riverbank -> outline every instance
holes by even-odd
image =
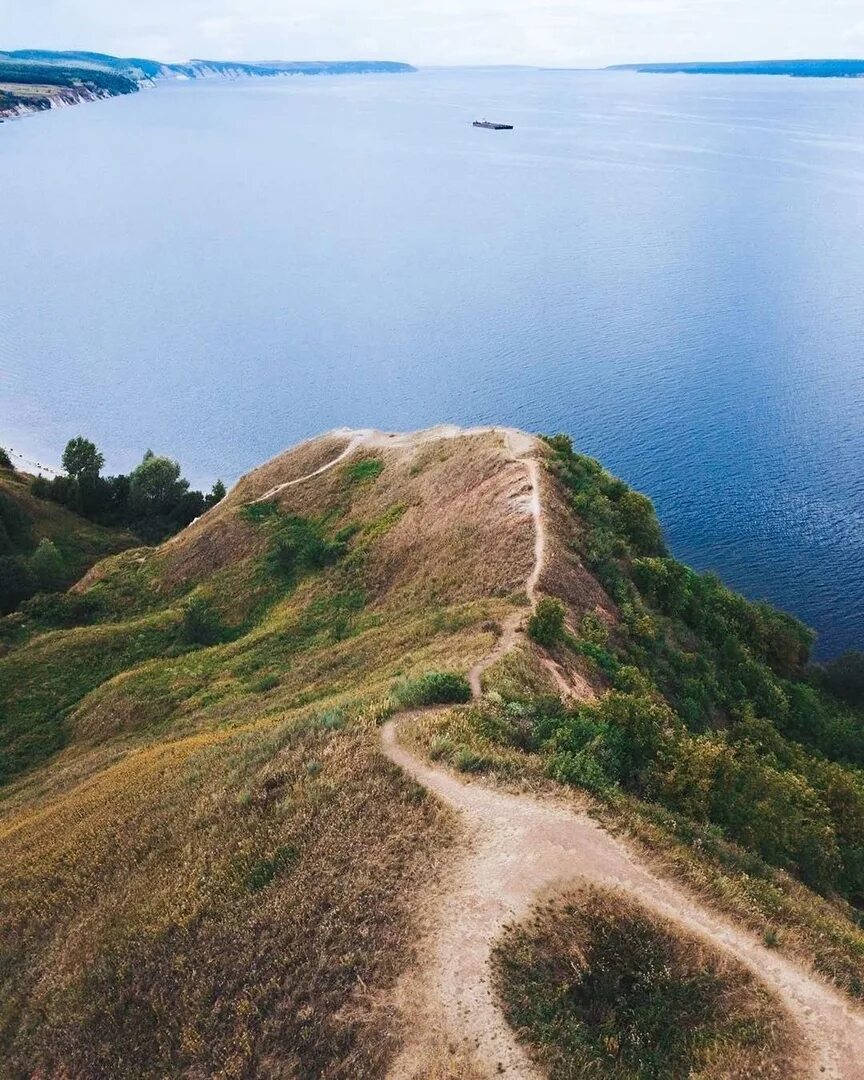
[[[50,86],[26,87],[15,84],[0,83],[0,122],[16,119],[51,110],[104,99],[115,95],[108,91],[81,86],[54,87]]]

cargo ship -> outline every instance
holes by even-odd
[[[484,119],[481,121],[474,121],[472,125],[476,128],[480,128],[494,130],[513,130],[515,125],[491,122]]]

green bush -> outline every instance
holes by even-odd
[[[67,582],[69,574],[63,555],[54,543],[49,539],[43,538],[29,560],[30,569],[40,590],[47,592],[58,590]]]
[[[0,447],[0,469],[4,469],[8,471],[14,471],[15,469],[13,462],[8,452],[2,447]]]
[[[529,619],[527,629],[528,636],[543,647],[552,647],[561,642],[565,631],[564,626],[565,610],[560,601],[552,598],[545,597],[540,599],[534,612]]]
[[[421,676],[403,682],[394,687],[391,696],[395,705],[401,708],[411,708],[439,704],[464,703],[470,700],[471,696],[470,686],[466,678],[458,673],[448,672],[430,672]]]
[[[559,782],[582,788],[597,794],[605,794],[615,786],[614,782],[607,774],[594,752],[594,747],[590,744],[576,753],[564,750],[554,754],[548,760],[546,770],[549,776]]]
[[[254,693],[265,693],[277,687],[280,682],[279,677],[273,674],[269,674],[261,677],[250,684],[249,689]]]
[[[179,633],[179,637],[182,643],[191,645],[211,646],[225,639],[225,629],[218,614],[206,598],[198,594],[192,596],[187,602],[183,610],[183,617]]]
[[[104,604],[99,595],[91,592],[86,594],[64,593],[44,593],[35,595],[21,605],[21,612],[26,619],[43,628],[67,628],[86,625],[97,621],[104,612]]]
[[[23,601],[31,597],[36,590],[37,586],[35,578],[29,566],[29,561],[20,556],[12,555],[0,556],[0,615],[10,614]]]

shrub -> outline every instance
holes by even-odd
[[[94,623],[104,611],[104,604],[98,595],[91,593],[81,595],[70,593],[39,593],[21,604],[21,612],[29,620],[44,628],[66,628]]]
[[[7,554],[18,554],[28,551],[32,545],[32,522],[15,500],[0,492],[0,555]]]
[[[280,681],[278,677],[272,673],[261,677],[250,684],[249,689],[254,693],[264,693],[273,689],[279,685]]]
[[[493,952],[493,973],[509,1022],[534,1048],[552,1080],[573,1080],[577,1077],[605,1077],[611,1080],[659,1080],[697,1076],[732,1076],[793,1075],[797,1048],[794,1033],[780,1003],[768,994],[749,970],[616,892],[591,887],[535,909],[527,921],[508,928]]]
[[[9,454],[4,448],[0,447],[0,469],[4,469],[8,471],[14,471],[15,467]]]
[[[32,596],[36,590],[36,582],[27,561],[17,555],[0,556],[0,614],[7,614],[15,610],[18,604]]]
[[[553,755],[548,761],[546,769],[548,775],[559,782],[583,788],[597,794],[605,793],[615,786],[593,752],[593,747],[589,746],[575,753],[568,751],[561,751]]]
[[[406,680],[394,688],[391,695],[395,705],[402,708],[419,707],[435,704],[465,703],[471,699],[471,690],[467,679],[460,674],[451,672],[429,672],[417,678]]]
[[[43,538],[36,550],[30,558],[30,568],[39,589],[48,592],[60,589],[67,581],[69,575],[63,555],[50,539]]]
[[[192,596],[185,605],[179,635],[182,642],[186,644],[207,646],[216,644],[224,639],[225,631],[218,614],[206,598],[198,594]]]
[[[530,638],[542,646],[551,647],[557,644],[562,640],[564,633],[564,626],[565,610],[561,602],[555,599],[544,597],[538,603],[534,612],[528,622],[527,632]]]

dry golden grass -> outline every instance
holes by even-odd
[[[268,534],[236,513],[243,502],[329,461],[344,445],[338,439],[309,444],[244,479],[227,501],[164,548],[120,556],[90,573],[80,589],[99,589],[112,611],[109,623],[37,638],[7,658],[30,679],[45,671],[46,710],[67,659],[92,642],[138,640],[138,625],[177,626],[190,587],[206,597],[235,640],[201,649],[167,648],[90,681],[81,667],[79,692],[65,695],[67,747],[5,789],[0,805],[0,949],[0,1047],[10,1075],[78,1076],[379,1077],[398,1051],[400,1031],[385,1003],[412,960],[419,898],[428,891],[454,833],[449,816],[380,757],[376,732],[394,682],[432,670],[465,671],[490,649],[532,562],[530,520],[510,500],[523,481],[494,436],[359,453],[350,462],[381,458],[380,476],[358,481],[340,466],[278,495],[281,511],[322,521],[332,535],[349,523],[356,527],[346,559],[291,586],[275,587],[262,562]],[[444,1054],[440,1075],[467,1075]]]

